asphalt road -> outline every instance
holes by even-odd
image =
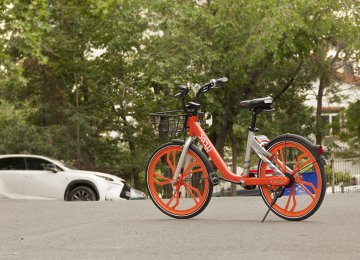
[[[205,211],[195,218],[187,220],[178,220],[170,218],[160,212],[150,201],[96,202],[69,203],[57,201],[20,201],[0,200],[0,259],[195,259],[261,259],[360,259],[360,193],[356,194],[345,194],[327,195],[321,208],[310,219],[300,222],[287,222],[270,213],[264,224],[260,222],[266,210],[266,206],[260,197],[213,198]]]

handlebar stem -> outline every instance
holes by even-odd
[[[183,96],[181,97],[182,99],[182,106],[185,113],[188,113],[188,111],[186,107],[186,99],[185,101],[186,94],[185,93],[181,95]]]

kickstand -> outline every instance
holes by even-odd
[[[284,188],[280,188],[275,191],[275,194],[270,206],[267,211],[264,217],[261,222],[263,223],[265,220],[268,214],[273,206],[276,202],[278,198],[280,198],[283,194],[285,189]]]

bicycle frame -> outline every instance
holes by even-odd
[[[287,186],[290,182],[290,179],[283,174],[282,171],[271,161],[275,161],[283,168],[283,164],[276,158],[259,144],[253,131],[249,131],[244,163],[244,170],[241,175],[237,175],[229,170],[225,163],[201,127],[198,121],[198,116],[190,116],[187,120],[187,126],[189,129],[189,136],[185,142],[173,179],[173,183],[176,182],[185,162],[187,152],[196,137],[197,138],[225,180],[245,186],[258,185]],[[253,177],[249,176],[251,154],[253,150],[259,157],[262,160],[267,164],[276,175],[271,177],[261,178]]]

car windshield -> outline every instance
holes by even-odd
[[[53,158],[50,159],[52,160],[57,164],[61,166],[65,167],[72,170],[77,170],[77,168],[75,168],[75,167],[68,164],[66,164],[63,162]]]

